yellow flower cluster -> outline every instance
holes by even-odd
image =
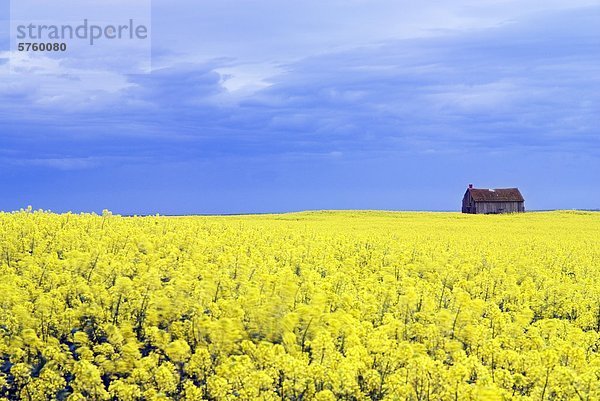
[[[122,217],[109,214],[58,214],[24,211],[0,214],[0,398],[32,400],[337,400],[600,400],[600,213],[564,212],[485,216],[444,213],[327,212],[237,217]]]

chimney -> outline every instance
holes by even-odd
[[[469,189],[472,189],[473,188],[473,184],[469,184]]]

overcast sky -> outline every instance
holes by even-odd
[[[329,209],[459,210],[465,187],[521,187],[528,209],[600,208],[600,3],[596,1],[492,1],[306,0],[302,1],[260,0],[177,1],[155,0],[152,6],[152,74],[126,74],[119,69],[90,71],[90,63],[80,58],[50,60],[9,75],[8,7],[0,8],[0,156],[0,211],[30,206],[57,211],[102,211],[131,214],[237,213]],[[128,58],[107,54],[125,67]]]

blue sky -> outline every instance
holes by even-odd
[[[34,70],[8,74],[7,6],[0,13],[0,106],[0,211],[30,206],[57,211],[100,211],[106,208],[118,213],[145,214],[272,212],[317,209],[458,210],[465,187],[471,182],[480,187],[520,187],[530,209],[575,208],[600,208],[600,4],[596,1],[438,1],[425,4],[397,0],[261,1],[178,1],[154,0],[152,10],[153,72],[142,76],[114,71],[88,71],[84,60],[74,59],[40,65]]]

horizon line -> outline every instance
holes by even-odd
[[[465,214],[458,210],[436,210],[384,209],[310,209],[286,211],[260,212],[219,213],[187,213],[183,214],[155,213],[145,213],[141,214],[131,213],[121,213],[115,212],[105,209],[116,216],[127,217],[150,217],[154,216],[167,217],[224,217],[247,216],[282,215],[292,214],[324,212],[377,212],[400,213],[448,213]],[[9,214],[23,211],[52,213],[60,215],[71,214],[93,214],[102,215],[102,213],[98,213],[94,211],[83,211],[75,212],[71,211],[61,212],[55,212],[51,210],[22,208],[18,210],[8,211],[0,211],[0,213]],[[592,212],[600,212],[600,208],[590,209],[559,209],[537,209],[527,210],[523,213],[537,213],[567,211]],[[505,213],[509,215],[515,213]]]

